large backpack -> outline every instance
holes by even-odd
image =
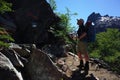
[[[95,42],[96,38],[96,31],[94,26],[92,25],[88,27],[87,36],[87,41],[90,42]]]

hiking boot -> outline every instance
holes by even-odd
[[[88,60],[85,64],[84,70],[86,75],[88,74],[89,68],[89,63]]]
[[[80,65],[78,66],[79,68],[79,70],[83,70],[84,68],[83,60],[80,60]]]

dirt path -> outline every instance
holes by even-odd
[[[90,69],[89,73],[86,77],[86,78],[83,79],[77,78],[76,79],[72,78],[73,76],[73,74],[79,73],[75,71],[79,70],[78,69],[78,67],[77,67],[79,64],[79,60],[77,56],[72,54],[68,54],[67,57],[62,58],[58,59],[58,63],[61,63],[62,65],[61,69],[62,69],[64,73],[65,71],[65,73],[68,77],[72,77],[71,78],[71,80],[120,80],[120,76],[118,76],[112,72],[102,68],[97,70],[95,70],[95,68],[96,64],[95,63],[92,67],[90,63]],[[94,76],[94,79],[87,79],[88,77],[92,77],[90,76]],[[76,77],[81,77],[81,75],[77,74],[79,75],[75,76]]]
[[[95,68],[95,66],[94,66],[90,67],[89,75],[90,73],[91,75],[91,73],[95,75],[93,76],[95,76],[101,80],[120,80],[120,75],[118,75],[112,72],[102,68],[96,71]]]

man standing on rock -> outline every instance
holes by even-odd
[[[79,19],[78,21],[77,19],[77,23],[79,27],[79,28],[77,32],[78,38],[77,49],[77,53],[80,60],[80,65],[78,66],[80,70],[83,70],[83,68],[86,75],[88,74],[89,66],[89,58],[87,48],[87,30],[88,30],[84,25],[84,20],[83,19]],[[83,58],[84,56],[84,60],[83,62]],[[84,63],[85,60],[85,65]]]

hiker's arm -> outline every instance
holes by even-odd
[[[79,37],[79,41],[80,40],[86,36],[88,34],[85,32]]]

